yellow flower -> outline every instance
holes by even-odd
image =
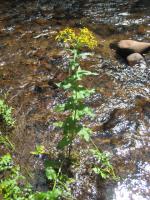
[[[97,42],[92,32],[90,31],[86,28],[82,28],[81,30],[80,28],[80,33],[78,37],[78,42],[82,47],[85,46],[90,47],[88,48],[92,49],[97,46]]]
[[[76,36],[74,30],[70,28],[67,28],[63,30],[59,32],[60,33],[56,36],[56,40],[60,41],[61,42],[72,44],[75,39],[76,41]]]
[[[62,42],[69,44],[69,46],[77,49],[85,47],[87,47],[91,49],[92,49],[97,46],[97,42],[92,32],[90,31],[86,28],[81,28],[79,32],[78,33],[74,32],[76,31],[70,28],[67,28],[63,30],[59,32],[60,33],[56,36],[56,40]]]

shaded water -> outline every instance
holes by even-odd
[[[149,136],[150,130],[149,121],[150,117],[149,82],[149,72],[150,58],[149,54],[145,55],[146,63],[141,63],[137,66],[131,67],[126,64],[121,60],[117,61],[114,53],[109,48],[110,42],[122,39],[135,39],[149,42],[150,30],[150,15],[149,17],[150,4],[149,0],[127,0],[78,0],[50,1],[46,0],[32,1],[21,1],[0,1],[0,95],[3,99],[6,95],[9,105],[13,106],[17,123],[17,127],[10,136],[16,147],[16,157],[18,162],[25,168],[27,172],[37,169],[38,165],[43,163],[31,157],[30,152],[34,149],[35,143],[42,143],[53,153],[55,153],[55,145],[59,139],[59,135],[52,125],[52,122],[57,120],[59,116],[53,110],[54,106],[65,100],[65,94],[56,87],[55,83],[63,80],[65,73],[64,65],[67,63],[68,54],[64,54],[63,50],[58,47],[54,39],[58,31],[64,27],[69,26],[77,28],[85,26],[93,31],[99,41],[99,46],[95,51],[94,57],[82,63],[83,67],[88,68],[99,73],[98,77],[91,77],[84,83],[89,87],[96,87],[96,94],[87,100],[87,104],[91,105],[94,109],[97,116],[90,124],[94,131],[93,138],[98,146],[112,155],[112,162],[116,169],[117,173],[121,178],[117,183],[109,182],[103,183],[88,171],[88,163],[93,161],[82,149],[85,144],[80,144],[80,153],[82,157],[80,167],[72,169],[76,180],[73,186],[73,192],[76,199],[97,200],[145,200],[149,199],[150,191],[149,182],[150,178],[149,151]],[[37,172],[34,183],[37,189],[45,188],[45,179],[40,176],[40,172]],[[78,140],[74,146],[78,145]]]

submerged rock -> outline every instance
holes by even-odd
[[[146,42],[142,42],[131,40],[121,40],[120,42],[116,43],[114,43],[110,44],[110,48],[115,49],[117,53],[118,54],[122,56],[122,57],[126,57],[131,54],[134,53],[138,53],[142,54],[149,51],[150,49],[150,43]]]
[[[128,58],[126,58],[129,65],[132,66],[138,63],[142,60],[144,61],[144,58],[141,54],[137,53],[133,53],[128,56],[126,57]]]

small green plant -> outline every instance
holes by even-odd
[[[73,181],[73,179],[69,178],[68,177],[68,176],[63,173],[62,172],[62,162],[59,168],[60,169],[53,169],[55,168],[51,166],[47,166],[46,169],[46,176],[50,184],[50,190],[46,192],[37,192],[35,195],[35,199],[44,200],[50,199],[51,200],[55,200],[59,198],[60,197],[64,198],[68,200],[72,200],[71,192],[69,186]],[[58,165],[57,166],[58,168]]]
[[[0,158],[0,172],[4,171],[5,170],[13,168],[12,167],[12,162],[10,154],[7,154],[3,156]]]
[[[4,200],[55,200],[60,198],[58,197],[61,197],[68,200],[73,200],[69,186],[73,181],[74,180],[70,178],[62,172],[63,161],[61,161],[57,162],[48,160],[48,161],[45,166],[46,166],[45,171],[49,186],[49,190],[44,192],[34,192],[31,185],[27,182],[25,177],[21,174],[20,167],[14,163],[10,154],[6,154],[0,158],[0,174],[2,177],[0,180],[0,196],[2,196]],[[33,152],[34,155],[38,155],[45,154],[45,147],[44,149],[42,145],[42,151],[39,149]]]
[[[101,153],[99,149],[91,149],[91,152],[94,157],[95,157],[98,162],[96,165],[95,163],[93,168],[92,168],[95,173],[99,175],[101,175],[99,176],[103,179],[108,179],[110,178],[110,174],[115,180],[116,178],[112,164],[110,162],[109,157],[106,153],[102,152]]]
[[[15,166],[9,153],[0,158],[0,173],[5,172],[6,174],[0,181],[0,195],[2,195],[3,199],[6,200],[34,200],[34,196],[32,192],[32,189],[29,183],[26,182],[25,177],[21,175],[20,168],[19,166]]]
[[[13,118],[12,117],[12,108],[5,104],[4,100],[1,100],[0,98],[0,116],[4,122],[7,124],[5,125],[12,126],[13,126],[15,122]]]
[[[49,186],[49,190],[45,192],[36,192],[34,195],[35,200],[55,200],[60,198],[58,197],[62,197],[68,200],[72,200],[71,192],[69,186],[73,181],[73,179],[69,178],[67,175],[62,172],[63,165],[64,161],[63,159],[53,160],[48,159],[45,163],[45,171]],[[36,150],[33,152],[31,152],[31,154],[36,155],[48,154],[45,148],[46,147],[38,145],[40,146],[36,146]]]

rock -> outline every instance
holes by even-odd
[[[132,40],[123,40],[118,43],[118,47],[122,49],[129,49],[135,52],[136,53],[144,53],[146,51],[150,50],[150,43],[144,42],[140,42]]]
[[[110,48],[115,49],[117,53],[118,54],[122,56],[122,57],[126,57],[130,54],[135,53],[141,53],[141,54],[149,51],[150,49],[150,43],[146,42],[140,42],[132,40],[122,40],[120,42],[116,43],[114,43],[110,44]]]
[[[141,54],[137,53],[133,53],[128,56],[126,57],[128,58],[126,58],[129,65],[132,66],[138,63],[142,60],[144,60],[144,58]]]

